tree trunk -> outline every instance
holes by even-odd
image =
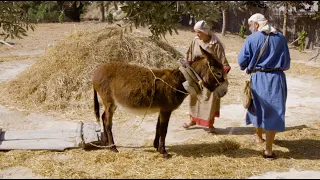
[[[283,30],[283,34],[286,38],[287,25],[288,13],[288,4],[286,3],[284,7],[284,17]]]
[[[222,34],[220,35],[225,36],[226,28],[227,14],[227,9],[223,9],[222,12],[223,18],[222,33]]]
[[[103,22],[105,21],[105,8],[103,4],[101,3],[100,7],[101,17],[100,21]]]

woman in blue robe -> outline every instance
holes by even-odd
[[[276,132],[280,132],[285,130],[285,117],[287,93],[286,75],[283,71],[290,69],[290,56],[286,38],[274,28],[268,24],[268,22],[262,14],[258,13],[250,17],[248,21],[252,34],[247,37],[238,56],[238,63],[241,70],[246,70],[247,73],[251,73],[251,85],[253,98],[253,102],[248,109],[246,115],[246,125],[252,124],[256,129],[256,138],[257,142],[263,143],[262,131],[264,128],[266,135],[266,147],[263,152],[263,157],[270,160],[274,158],[274,154],[272,151],[272,146]],[[256,64],[257,57],[268,35],[269,35],[265,50]]]

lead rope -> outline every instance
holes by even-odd
[[[148,68],[152,73],[155,79],[154,78],[154,83],[156,80],[160,80],[170,87],[176,91],[177,91],[184,94],[188,95],[190,93],[186,93],[173,87],[169,84],[164,81],[163,79],[156,77],[152,70],[148,67]],[[155,82],[154,85],[155,87]]]
[[[214,74],[211,68],[210,67],[209,61],[208,63],[207,63],[210,71],[213,76],[217,82],[218,85],[222,84],[218,81],[218,80],[216,76]]]

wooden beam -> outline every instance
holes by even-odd
[[[1,141],[0,144],[0,150],[19,150],[17,149],[24,150],[55,150],[62,151],[69,148],[74,148],[79,147],[74,138],[69,138],[71,139],[43,139],[25,140],[5,141]]]
[[[60,139],[76,137],[80,132],[69,130],[27,130],[23,131],[3,131],[0,135],[0,141],[5,141],[24,140],[30,140],[35,139],[33,140],[42,139]]]
[[[84,123],[80,121],[75,128],[64,129],[34,130],[12,131],[4,131],[0,132],[0,150],[12,150],[16,149],[35,150],[55,150],[62,151],[66,149],[73,148],[85,147],[85,145],[90,143],[99,144],[101,139],[100,130],[100,125],[93,123]]]

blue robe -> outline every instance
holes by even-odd
[[[290,56],[286,38],[279,32],[276,34],[270,33],[269,41],[265,50],[254,69],[261,70],[277,68],[282,69],[279,71],[259,72],[252,73],[251,81],[251,85],[253,97],[253,102],[246,112],[246,125],[253,124],[254,127],[259,128],[264,128],[265,130],[284,131],[285,129],[285,117],[287,93],[286,75],[283,71],[290,69]],[[241,70],[246,70],[246,72],[253,69],[255,63],[261,48],[263,46],[264,42],[267,37],[266,33],[258,31],[252,34],[247,37],[238,56],[238,63]]]

